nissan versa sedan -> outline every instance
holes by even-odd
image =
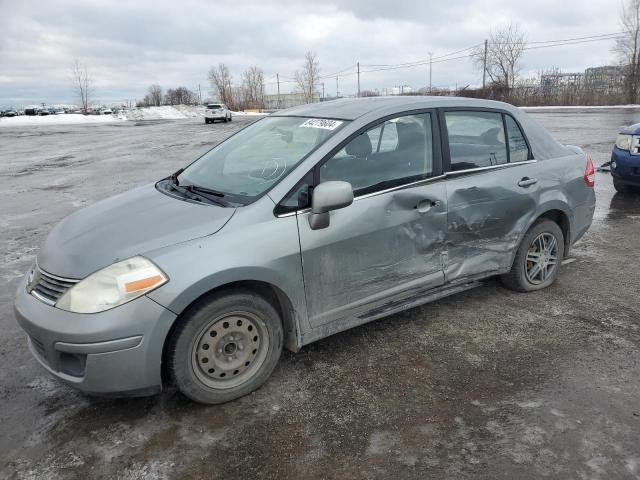
[[[551,286],[571,245],[590,227],[595,205],[593,163],[579,147],[561,145],[521,110],[505,103],[447,97],[383,97],[324,102],[280,111],[247,126],[187,166],[161,180],[102,201],[69,216],[53,228],[18,289],[15,304],[16,319],[28,335],[29,348],[44,368],[63,381],[89,393],[142,395],[160,392],[164,382],[173,382],[187,397],[202,403],[221,403],[250,393],[267,380],[285,347],[291,351],[332,334],[478,285],[483,278],[499,275],[508,288],[525,293]]]
[[[611,160],[611,172],[614,187],[618,192],[623,193],[629,192],[632,188],[640,189],[640,124],[636,124],[624,128],[617,137],[612,153]]]

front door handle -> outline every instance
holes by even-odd
[[[524,177],[518,182],[518,186],[523,187],[528,187],[533,185],[537,183],[539,181],[535,178]]]
[[[440,201],[433,201],[429,199],[422,199],[414,208],[420,213],[425,213],[429,211],[432,207],[436,207],[440,206]]]

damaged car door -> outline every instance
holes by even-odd
[[[329,226],[315,230],[309,222],[310,211],[298,213],[298,221],[308,314],[311,325],[315,327],[347,317],[362,316],[385,303],[413,292],[442,285],[444,278],[441,255],[445,238],[447,209],[437,120],[434,111],[389,118],[359,133],[317,166],[315,172],[316,183],[339,180],[352,184],[355,199],[350,206],[330,212]]]
[[[441,120],[445,170],[447,174],[447,199],[448,203],[447,260],[445,275],[447,282],[461,278],[467,278],[509,268],[514,251],[518,246],[521,234],[529,223],[539,201],[539,185],[533,158],[527,140],[516,121],[507,113],[498,111],[453,109],[442,112]]]

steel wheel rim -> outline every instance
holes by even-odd
[[[226,314],[216,318],[206,324],[195,338],[191,348],[191,364],[193,372],[200,382],[211,388],[218,389],[226,389],[235,387],[249,380],[260,368],[266,359],[270,343],[269,333],[264,322],[258,317],[248,312],[240,311]]]
[[[526,277],[529,282],[535,285],[541,284],[548,280],[553,274],[558,265],[558,245],[556,237],[552,233],[545,232],[538,235],[533,241],[529,247],[525,260],[524,268]]]

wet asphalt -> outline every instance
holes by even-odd
[[[90,398],[56,382],[32,359],[12,311],[12,298],[19,278],[31,263],[41,242],[55,223],[80,207],[172,173],[251,120],[238,117],[230,124],[205,125],[198,119],[101,125],[0,128],[0,447],[0,478],[20,479],[153,478],[410,478],[491,479],[568,478],[587,479],[640,478],[640,195],[615,194],[608,173],[597,173],[597,209],[592,228],[572,252],[573,262],[564,266],[556,285],[535,294],[516,294],[491,279],[482,287],[345,332],[303,348],[297,355],[285,352],[271,379],[258,392],[222,406],[195,405],[171,388],[156,397],[132,399]],[[598,166],[608,160],[618,126],[640,122],[640,110],[575,110],[531,113],[562,142],[583,146]]]

